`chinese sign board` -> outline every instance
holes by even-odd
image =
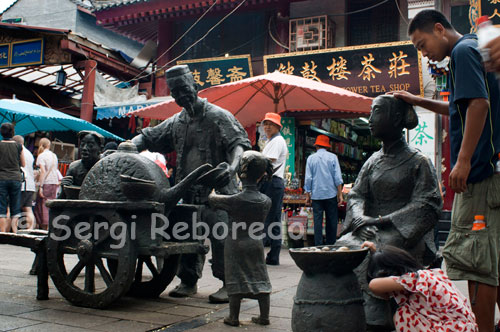
[[[281,133],[287,144],[288,150],[287,158],[286,162],[286,166],[290,166],[288,171],[292,174],[296,173],[295,172],[295,118],[283,117],[282,116],[281,121],[282,126]]]
[[[418,114],[419,122],[417,127],[409,131],[408,140],[409,138],[409,145],[419,150],[429,158],[435,166],[436,127],[436,116],[434,113],[426,111],[418,111],[417,114]]]
[[[31,39],[33,40],[18,41],[0,45],[0,68],[43,64],[44,48],[44,44],[43,39]]]
[[[421,62],[419,53],[410,42],[394,42],[396,43],[377,44],[304,52],[264,56],[265,72],[271,72],[277,70],[283,73],[291,74],[334,85],[362,95],[373,97],[390,91],[403,90],[423,95],[423,87],[421,73]]]
[[[479,15],[480,16],[487,15],[494,25],[500,25],[500,0],[480,0]]]
[[[0,44],[0,68],[3,68],[8,67],[9,63],[8,59],[9,59],[10,44]]]
[[[198,86],[199,89],[203,89],[220,84],[233,82],[248,78],[253,76],[251,64],[250,55],[240,55],[242,56],[221,57],[190,60],[177,61],[177,64],[184,64],[188,65]]]

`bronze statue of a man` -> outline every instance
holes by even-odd
[[[85,177],[89,171],[100,158],[100,154],[104,143],[104,137],[99,133],[92,131],[80,131],[78,134],[78,138],[80,142],[79,148],[81,159],[74,161],[69,165],[68,170],[61,182],[61,186],[81,186]],[[59,198],[66,198],[64,190],[62,190]]]
[[[376,242],[378,247],[384,244],[392,245],[406,250],[424,265],[430,265],[435,258],[436,249],[433,239],[433,230],[438,221],[442,203],[435,169],[429,159],[423,154],[406,143],[403,136],[403,129],[413,129],[418,123],[416,112],[410,104],[388,95],[382,95],[374,99],[369,124],[372,135],[383,142],[382,149],[372,155],[362,167],[353,188],[348,195],[347,215],[338,245],[359,246],[366,240]],[[368,290],[366,279],[366,260],[357,269],[357,275],[364,293],[367,324],[373,327],[392,330],[392,316],[387,301],[375,298]]]
[[[180,181],[199,166],[208,163],[224,170],[215,179],[217,190],[223,194],[237,194],[236,171],[243,152],[251,148],[250,142],[244,129],[231,113],[198,97],[196,87],[192,73],[186,65],[177,65],[166,71],[166,78],[171,94],[179,106],[183,107],[182,111],[167,119],[156,127],[143,129],[141,134],[137,136],[132,140],[137,146],[139,151],[147,149],[153,152],[168,153],[172,151],[177,151],[177,171],[176,182]],[[180,297],[191,295],[197,293],[197,281],[201,276],[205,256],[201,255],[182,255],[178,275],[182,282],[168,295]],[[218,222],[228,223],[228,216],[225,211],[212,209],[208,206],[207,201],[211,188],[199,183],[191,188],[183,198],[185,204],[207,205],[201,217],[203,222],[210,226],[214,225]],[[210,235],[212,254],[212,270],[214,276],[224,282],[224,239],[218,239]],[[227,293],[224,286],[219,291],[209,296],[210,302],[228,302]]]

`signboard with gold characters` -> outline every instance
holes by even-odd
[[[486,15],[492,22],[495,26],[500,26],[500,0],[470,0],[469,20],[472,27],[473,27],[472,32],[476,32],[476,22],[477,18]]]
[[[415,94],[423,95],[423,90],[420,55],[411,42],[400,42],[377,44],[313,51],[264,56],[265,73],[277,70],[283,73],[291,74],[334,85],[362,95],[373,97],[390,91],[405,90]]]
[[[177,64],[184,64],[188,65],[193,75],[195,82],[198,86],[199,89],[203,89],[220,84],[233,82],[252,77],[252,71],[250,55],[240,55],[236,56],[209,58],[177,61]]]

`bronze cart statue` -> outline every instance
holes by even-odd
[[[180,254],[193,253],[206,253],[206,247],[193,240],[193,229],[188,228],[201,215],[202,206],[177,204],[182,195],[198,178],[212,168],[208,164],[200,166],[181,182],[172,188],[162,170],[153,162],[138,154],[134,144],[126,142],[119,145],[118,151],[99,160],[87,174],[79,191],[73,187],[64,189],[72,192],[67,197],[78,195],[78,199],[58,199],[47,202],[50,209],[50,224],[47,242],[47,262],[50,275],[59,292],[74,305],[96,308],[104,308],[125,294],[140,297],[157,297],[163,292],[174,277],[177,270]],[[175,225],[184,221],[187,228],[183,229],[183,241],[173,238],[172,232],[181,228]]]

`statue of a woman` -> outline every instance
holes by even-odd
[[[271,206],[271,200],[265,195],[259,192],[257,184],[265,175],[272,176],[273,171],[271,162],[261,153],[254,151],[245,151],[240,161],[238,173],[243,186],[243,191],[233,195],[220,195],[213,192],[208,197],[209,204],[214,208],[227,211],[230,217],[230,230],[225,242],[224,252],[225,268],[225,283],[229,299],[230,313],[224,320],[225,325],[239,326],[240,301],[244,298],[258,299],[260,310],[260,316],[252,318],[252,322],[263,325],[269,325],[269,316],[271,287],[264,258],[264,249],[262,239],[263,224]]]
[[[372,155],[364,164],[348,197],[347,215],[338,245],[359,245],[366,240],[374,241],[378,245],[388,244],[407,250],[424,265],[432,263],[435,258],[436,250],[433,239],[433,228],[437,224],[442,204],[436,172],[430,160],[423,154],[406,143],[403,136],[403,129],[414,129],[418,123],[418,118],[413,107],[405,102],[388,95],[382,95],[374,99],[369,124],[372,135],[382,141],[382,149]],[[362,289],[365,293],[365,310],[368,326],[392,326],[392,315],[380,307],[381,303],[388,308],[388,302],[376,299],[369,293],[366,282],[366,264],[361,264],[357,271]]]

